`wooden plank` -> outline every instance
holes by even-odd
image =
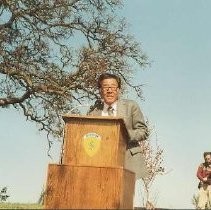
[[[48,175],[46,192],[45,199],[45,208],[56,209],[123,209],[133,209],[133,198],[135,182],[135,174],[127,170],[120,168],[89,167],[50,164],[48,170]]]
[[[125,135],[122,129],[121,124],[117,121],[107,121],[100,119],[91,120],[86,118],[82,120],[74,120],[66,122],[65,130],[64,149],[64,155],[62,159],[62,164],[67,164],[79,166],[91,166],[114,167],[122,167],[124,164],[125,152],[126,148]],[[84,146],[84,138],[90,134],[94,134],[98,135],[100,139],[99,146],[97,149],[93,147],[96,151],[94,155],[90,156],[90,155],[87,151]]]

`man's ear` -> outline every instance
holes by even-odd
[[[118,96],[118,100],[122,94],[122,92],[120,88],[119,87],[117,91],[119,92],[117,92]]]

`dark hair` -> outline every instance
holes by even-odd
[[[111,79],[112,78],[116,80],[118,84],[118,88],[121,88],[121,81],[120,77],[119,77],[116,75],[109,73],[104,73],[99,76],[97,86],[98,84],[98,88],[101,88],[101,82],[106,79]]]
[[[211,152],[204,152],[203,155],[204,159],[207,155],[211,155]]]

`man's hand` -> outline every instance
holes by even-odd
[[[206,177],[205,177],[203,178],[203,182],[205,182],[209,179]]]

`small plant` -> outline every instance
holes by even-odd
[[[45,190],[44,187],[43,187],[41,192],[37,203],[40,205],[43,205],[44,203]]]
[[[7,187],[3,187],[0,191],[0,202],[4,202],[10,197],[7,193]]]

